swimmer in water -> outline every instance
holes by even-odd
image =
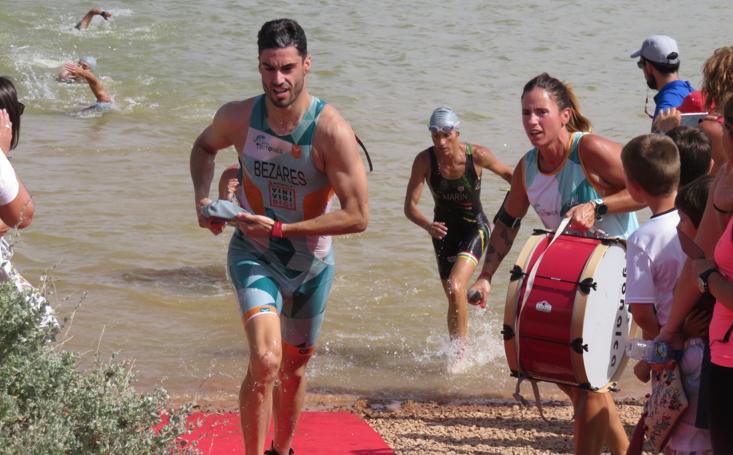
[[[89,10],[86,14],[74,27],[79,30],[83,30],[87,29],[92,20],[94,16],[99,15],[106,21],[112,16],[112,14],[99,8],[100,7],[96,7]]]
[[[78,63],[68,63],[64,65],[64,69],[57,75],[57,81],[69,83],[80,83],[85,82],[89,85],[90,89],[96,98],[96,102],[92,105],[84,109],[85,111],[91,109],[109,109],[112,105],[112,99],[102,82],[95,74],[97,64],[95,58],[91,56],[83,56],[79,58]]]

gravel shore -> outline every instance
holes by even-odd
[[[544,413],[550,423],[543,421],[534,405],[525,408],[512,399],[475,399],[434,401],[365,399],[358,396],[309,393],[306,398],[305,410],[348,410],[362,416],[398,455],[468,454],[475,455],[512,454],[549,454],[572,453],[572,408],[569,402],[560,400],[543,401]],[[642,401],[634,399],[616,401],[620,415],[628,434],[632,433],[642,411]],[[236,410],[236,395],[219,395],[221,396],[195,397],[195,401],[203,409]]]

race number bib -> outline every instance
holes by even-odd
[[[280,184],[269,182],[270,206],[274,208],[278,208],[290,210],[296,210],[296,194],[293,188]]]

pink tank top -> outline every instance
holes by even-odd
[[[711,357],[712,363],[721,366],[729,368],[733,368],[733,312],[722,304],[716,301],[709,330]],[[733,282],[733,216],[729,221],[727,226],[717,243],[714,252],[714,259],[722,275]]]

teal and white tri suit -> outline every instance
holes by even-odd
[[[334,272],[334,260],[330,236],[293,236],[285,238],[247,238],[238,228],[229,243],[228,267],[245,323],[255,317],[269,313],[280,314],[283,342],[303,353],[310,352],[318,337]],[[242,150],[238,150],[240,165],[240,188],[238,196],[241,205],[249,211],[286,223],[293,223],[316,217],[329,210],[333,200],[333,190],[326,175],[315,167],[311,155],[313,140],[320,115],[326,103],[314,97],[301,121],[289,135],[279,136],[267,124],[265,97],[261,95],[254,100],[247,136]]]

